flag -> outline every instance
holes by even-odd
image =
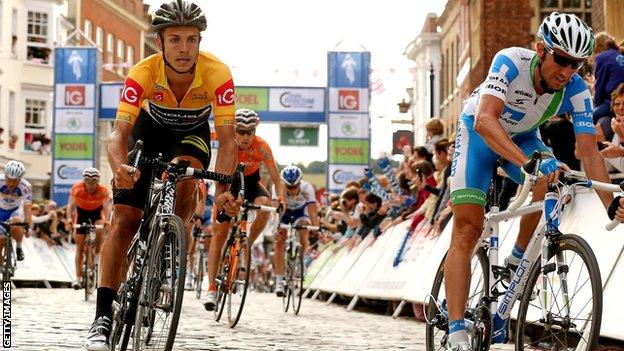
[[[383,83],[381,79],[377,79],[371,83],[371,87],[370,87],[373,92],[377,94],[382,94],[385,90]]]

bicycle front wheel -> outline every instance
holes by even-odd
[[[201,298],[203,278],[204,272],[205,259],[203,253],[204,252],[198,251],[197,256],[197,264],[195,272],[195,288],[196,298],[199,299]]]
[[[290,304],[291,298],[291,290],[290,290],[293,267],[294,265],[292,261],[290,251],[291,253],[291,248],[286,248],[285,266],[283,279],[285,280],[282,283],[284,287],[284,291],[282,299],[284,312],[288,312]]]
[[[570,234],[554,239],[555,243],[548,252],[548,262],[544,267],[540,263],[541,258],[532,266],[527,283],[523,291],[516,327],[516,350],[596,350],[598,342],[602,315],[602,282],[598,264],[594,254],[587,242],[579,236]]]
[[[221,259],[218,272],[216,278],[217,291],[216,292],[214,312],[214,317],[216,321],[219,321],[223,313],[225,306],[227,293],[229,284],[228,282],[228,278],[230,267],[230,261],[229,257],[230,253],[230,247],[231,245],[228,238],[228,243],[224,247],[221,255]]]
[[[446,260],[446,255],[438,268],[426,307],[426,319],[428,322],[426,328],[426,351],[441,351],[446,350],[446,346],[448,339],[448,313],[446,303],[446,288],[445,283],[444,268]],[[471,283],[466,308],[469,310],[476,310],[480,304],[481,298],[485,295],[486,291],[489,287],[489,261],[486,251],[481,247],[471,261]]]
[[[297,247],[295,257],[293,262],[293,266],[290,284],[290,293],[292,297],[292,305],[294,315],[298,315],[301,305],[303,294],[304,268],[304,264],[302,251],[302,247]]]
[[[162,219],[158,223],[158,238],[149,258],[149,266],[144,277],[139,302],[139,308],[136,315],[134,339],[134,350],[171,350],[175,340],[183,298],[187,259],[187,245],[183,222],[178,216],[172,215]]]
[[[229,276],[230,285],[228,292],[228,324],[232,329],[238,322],[242,313],[245,301],[249,283],[250,255],[250,250],[247,237],[241,237],[238,242],[238,247],[232,251],[231,261],[230,259],[232,269]]]
[[[90,289],[91,289],[90,282],[90,276],[89,278],[90,271],[89,267],[90,253],[90,247],[89,245],[85,245],[85,250],[83,268],[82,280],[82,284],[84,291],[84,295],[85,301],[89,301]]]

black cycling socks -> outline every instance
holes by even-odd
[[[102,316],[105,316],[112,319],[112,303],[116,296],[116,292],[113,289],[105,287],[99,287],[97,290],[96,315],[95,317],[96,319]]]

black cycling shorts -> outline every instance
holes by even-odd
[[[258,171],[248,176],[244,176],[244,182],[245,188],[244,195],[244,199],[253,204],[256,198],[263,196],[270,198],[270,194],[265,187],[260,181],[260,175]]]
[[[94,210],[85,210],[77,206],[77,219],[75,224],[87,224],[89,223],[94,224],[98,221],[102,219],[102,214],[101,214],[103,207],[101,206]],[[76,230],[76,234],[87,234],[88,232],[87,228],[81,227]]]
[[[143,155],[153,158],[162,152],[163,162],[168,162],[178,156],[192,156],[200,161],[204,169],[208,168],[211,156],[210,145],[210,127],[207,121],[190,130],[178,131],[162,125],[155,121],[148,113],[142,109],[133,127],[131,136],[128,141],[128,150],[132,149],[136,140],[142,140],[144,144]],[[113,183],[113,204],[123,204],[144,210],[151,181],[152,167],[140,166],[141,176],[132,189],[116,189]],[[161,177],[158,173],[155,177]]]

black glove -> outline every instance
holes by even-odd
[[[620,206],[620,200],[622,197],[623,196],[618,196],[616,197],[615,197],[611,204],[609,206],[608,210],[607,210],[609,218],[612,220],[615,219],[615,215],[617,210]]]

